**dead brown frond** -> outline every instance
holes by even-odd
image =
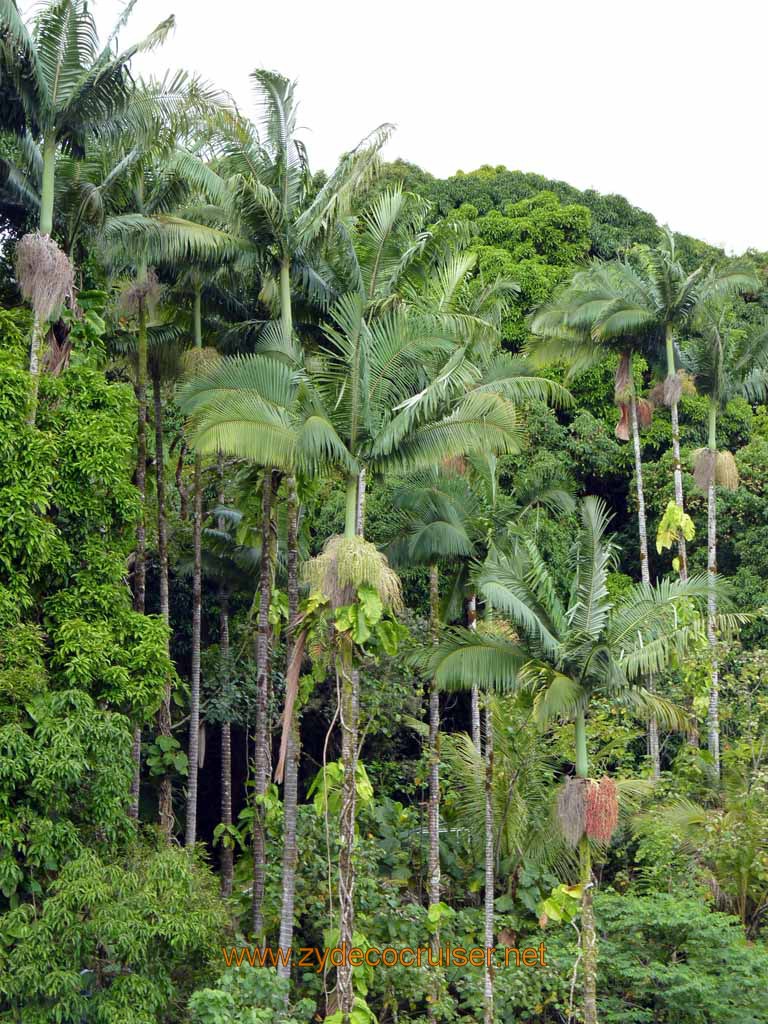
[[[717,458],[717,453],[709,448],[699,448],[693,454],[693,475],[696,486],[703,493],[707,493],[710,485],[715,479],[715,469]]]
[[[48,235],[32,233],[23,236],[16,246],[16,276],[22,296],[29,301],[37,320],[48,322],[72,294],[74,283],[74,268],[68,257]]]
[[[353,603],[359,586],[367,586],[376,590],[384,605],[396,611],[402,606],[401,584],[397,574],[390,566],[384,555],[372,544],[358,536],[349,538],[337,535],[330,538],[321,554],[305,563],[303,576],[312,589],[321,593],[327,598],[332,608],[337,608]]]
[[[293,717],[295,704],[298,693],[301,668],[307,639],[307,632],[304,628],[295,638],[294,646],[286,676],[285,687],[286,687],[284,708],[282,720],[282,729],[279,756],[274,778],[277,784],[281,784],[283,781],[288,742],[293,724]]]
[[[638,424],[640,428],[647,428],[652,422],[654,406],[652,402],[646,399],[638,399],[636,404],[637,412]]]
[[[614,393],[615,401],[619,404],[626,403],[630,397],[631,391],[631,361],[629,353],[622,353],[615,374],[615,389]]]
[[[559,792],[557,802],[557,814],[559,823],[565,839],[570,846],[575,848],[584,834],[586,821],[586,789],[589,784],[587,780],[575,777],[568,777]]]
[[[205,347],[188,349],[183,352],[180,360],[183,377],[192,377],[210,370],[221,362],[222,356],[215,347],[207,346]]]
[[[449,475],[464,476],[468,469],[468,463],[464,456],[459,455],[457,456],[450,456],[443,459],[441,465],[443,471]]]
[[[678,402],[684,390],[682,373],[679,371],[673,376],[667,376],[654,387],[650,395],[652,402],[656,405],[662,405],[669,408]]]
[[[736,490],[740,484],[740,479],[736,462],[732,453],[728,451],[721,451],[717,453],[715,469],[715,481],[717,485],[729,490]]]
[[[151,313],[159,301],[161,289],[159,281],[154,271],[150,269],[143,280],[136,280],[121,292],[118,302],[119,308],[122,315],[129,316],[136,316],[143,309],[145,313]]]

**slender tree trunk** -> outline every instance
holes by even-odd
[[[439,693],[436,678],[430,680],[429,699],[429,727],[428,742],[429,750],[428,857],[428,905],[440,903],[441,880],[439,831],[440,813],[440,716]],[[430,630],[433,643],[437,644],[439,636],[439,573],[437,564],[431,564],[430,569]],[[439,928],[431,934],[430,943],[435,964],[439,964],[440,942]],[[434,1020],[434,1004],[439,994],[439,979],[436,971],[433,980],[433,999],[429,1007],[429,1018]]]
[[[221,823],[228,826],[232,825],[232,768],[231,723],[226,719],[221,725]],[[228,678],[229,672],[230,645],[229,626],[229,599],[225,583],[222,582],[220,590],[220,649],[221,661]],[[233,894],[234,850],[230,841],[222,845],[220,861],[221,877],[221,896],[227,898]]]
[[[349,949],[353,945],[355,870],[354,860],[356,805],[356,773],[357,761],[359,673],[353,664],[353,654],[350,646],[341,656],[341,707],[340,720],[342,736],[342,762],[344,766],[340,820],[339,886],[340,930],[340,945]],[[354,996],[351,966],[345,962],[337,970],[337,994],[343,1022],[347,1024],[354,1005]]]
[[[264,798],[267,790],[269,755],[268,749],[269,725],[268,721],[269,665],[269,643],[270,637],[269,612],[272,584],[271,548],[273,477],[271,469],[264,472],[262,491],[261,562],[259,584],[259,606],[257,624],[257,692],[254,771],[253,863],[252,924],[255,941],[260,942],[264,929],[263,908],[266,868],[266,840],[264,806]]]
[[[672,432],[673,466],[675,501],[680,510],[684,512],[684,501],[680,447],[680,437],[678,413],[678,403],[676,399],[670,403],[670,409]],[[677,378],[674,355],[674,338],[672,330],[668,327],[666,338],[668,381]],[[678,540],[679,574],[682,581],[687,581],[688,575],[686,541],[681,532]]]
[[[44,236],[51,236],[53,228],[55,168],[57,143],[56,132],[52,131],[43,138],[42,151],[42,175],[39,220],[39,233]],[[34,425],[36,418],[43,345],[47,332],[48,324],[35,313],[30,345],[30,363],[29,367],[31,378],[30,410],[26,419],[29,424]]]
[[[637,515],[638,521],[641,581],[645,584],[650,584],[647,530],[643,477],[642,457],[638,421],[636,397],[633,384],[629,402],[631,430],[634,456],[638,511]],[[660,777],[660,759],[658,723],[654,715],[648,721],[648,750],[651,761],[654,780]],[[653,691],[653,679],[650,675],[647,680],[648,689]]]
[[[711,677],[708,707],[708,747],[713,763],[713,774],[719,779],[720,773],[719,677],[719,669],[717,657],[717,637],[716,632],[717,600],[715,587],[717,570],[717,538],[715,460],[717,451],[716,444],[716,427],[717,405],[711,401],[709,412],[709,431],[708,446],[713,458],[711,477],[708,482],[707,495],[708,558],[707,563],[709,585],[707,633],[710,650],[711,668]]]
[[[280,301],[281,331],[284,343],[287,349],[291,347],[293,334],[290,268],[290,261],[287,257],[281,260],[279,281],[280,293]]]
[[[43,345],[46,335],[47,324],[35,312],[30,344],[30,357],[29,370],[31,377],[31,386],[29,411],[27,415],[27,423],[31,426],[35,425],[38,404],[39,384],[41,369]]]
[[[339,669],[341,688],[340,722],[342,737],[342,758],[343,770],[340,823],[339,887],[340,943],[352,947],[355,917],[354,905],[355,871],[356,774],[358,749],[359,687],[359,672],[354,662],[354,653],[350,644],[342,640],[343,646],[339,658]],[[348,477],[345,516],[345,537],[363,536],[364,527],[364,508],[360,498],[361,490],[360,475]],[[337,993],[343,1024],[349,1024],[349,1017],[354,1006],[354,996],[351,965],[345,962],[337,970]]]
[[[160,613],[167,627],[170,623],[168,545],[165,486],[163,412],[161,385],[158,373],[153,374],[153,393],[155,432],[155,463],[156,475]],[[174,823],[171,776],[167,772],[160,781],[158,800],[158,819],[160,830],[168,843],[173,833]],[[171,723],[171,679],[166,682],[163,699],[157,718],[159,735],[169,738],[172,736]],[[168,640],[165,648],[170,655]]]
[[[282,894],[279,945],[284,951],[292,947],[296,873],[298,857],[297,840],[298,772],[300,749],[300,741],[297,710],[294,703],[293,717],[287,742],[283,801],[284,809],[284,835],[282,877]],[[299,589],[298,576],[298,534],[299,506],[295,477],[289,476],[287,480],[288,515],[287,520],[287,562],[288,628],[286,647],[286,671],[293,658],[298,620]],[[290,965],[279,963],[277,973],[286,978],[290,976]]]
[[[439,706],[439,695],[436,680],[432,679],[430,684],[429,701],[429,806],[428,816],[429,828],[428,875],[428,901],[430,905],[438,903],[440,899],[439,819],[440,813],[440,792],[439,773],[440,753],[439,730],[440,721]],[[439,630],[439,578],[437,565],[433,563],[430,567],[430,627],[433,643],[437,643]],[[435,934],[437,946],[440,938]]]
[[[142,729],[141,725],[135,725],[133,729],[132,746],[132,758],[134,766],[130,792],[129,815],[133,820],[138,820],[139,812],[140,786],[140,772],[142,741]]]
[[[232,825],[232,767],[231,724],[228,719],[221,723],[221,822],[226,826]],[[219,646],[223,680],[228,684],[230,675],[229,594],[226,580],[222,578],[219,591],[220,601],[220,637]],[[226,899],[231,896],[233,887],[234,859],[234,847],[226,840],[221,849],[220,861],[221,879],[221,896]],[[224,467],[223,456],[219,452],[218,461],[219,486],[217,498],[220,507],[224,502]],[[220,531],[224,529],[224,518],[219,516],[217,525]]]
[[[593,907],[593,890],[590,847],[587,837],[583,836],[579,844],[580,880],[582,887],[582,928],[581,933],[583,976],[584,1024],[597,1024],[597,1004],[596,993],[597,971],[597,939]],[[576,716],[575,725],[576,749],[576,776],[586,780],[589,776],[585,715],[581,710]]]
[[[360,471],[358,478],[356,515],[355,524],[355,530],[358,535],[362,535],[365,509],[366,483],[366,472],[364,468]]]
[[[484,941],[486,949],[486,957],[484,977],[484,1024],[494,1024],[493,968],[490,962],[491,952],[494,947],[494,906],[495,872],[493,792],[494,771],[493,756],[493,726],[492,703],[490,695],[486,695],[484,713],[485,735],[485,771],[484,786],[485,808],[485,833],[484,856],[485,878],[484,901]]]
[[[199,767],[198,763],[199,749],[201,670],[202,579],[202,460],[200,454],[195,454],[193,489],[193,562],[192,622],[190,690],[190,716],[189,721],[187,814],[185,844],[189,849],[195,844],[197,837],[197,803]],[[193,316],[195,348],[200,349],[202,345],[201,287],[198,283],[195,289]]]
[[[482,748],[481,733],[480,704],[479,691],[477,686],[471,686],[471,733],[474,746],[479,752]],[[466,605],[467,625],[470,630],[475,631],[477,627],[477,601],[476,594],[472,593],[467,599]]]
[[[197,798],[198,794],[201,664],[202,582],[202,520],[203,516],[202,501],[201,457],[196,453],[194,473],[193,526],[193,566],[190,704],[188,759],[187,813],[185,843],[188,848],[194,846],[197,838]]]
[[[136,392],[138,409],[136,485],[140,498],[140,511],[136,526],[136,545],[134,571],[134,609],[143,615],[146,604],[146,475],[147,453],[147,397],[146,393],[148,356],[147,339],[146,311],[142,301],[139,308],[138,320],[137,371]],[[138,819],[140,790],[141,745],[141,724],[134,724],[132,756],[134,763],[129,814],[133,819]],[[140,266],[136,279],[141,280],[146,277],[146,266]]]

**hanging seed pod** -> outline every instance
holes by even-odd
[[[16,247],[16,276],[22,296],[29,301],[37,320],[48,322],[56,315],[67,298],[71,298],[74,282],[74,269],[68,257],[50,236],[37,233],[23,235]]]
[[[558,818],[564,837],[570,846],[575,848],[584,834],[586,822],[586,790],[588,783],[586,779],[568,777],[558,793],[557,810]]]
[[[154,271],[150,269],[147,273],[145,279],[141,281],[135,281],[122,292],[119,298],[119,311],[126,316],[136,316],[142,307],[148,314],[153,311],[160,297],[160,284]]]
[[[616,828],[618,821],[618,793],[616,785],[611,778],[605,776],[598,782],[590,781],[587,788],[586,797],[586,811],[585,830],[588,837],[606,845],[609,842]]]
[[[710,485],[715,478],[715,469],[717,457],[717,453],[707,447],[694,451],[694,464],[693,475],[696,486],[702,492],[706,494]]]

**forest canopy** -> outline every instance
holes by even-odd
[[[11,0],[0,1],[0,1021],[16,1024],[491,1024],[516,1020],[552,1024],[760,1024],[768,1021],[768,259],[754,250],[737,257],[666,227],[625,200],[497,165],[439,179],[413,164],[381,156],[395,128],[375,124],[325,173],[314,166],[296,115],[302,86],[274,70],[254,69],[252,120],[220,88],[182,70],[142,80],[135,58],[163,46],[173,18],[131,45],[131,3],[110,36],[100,39],[87,0],[46,0],[28,16]]]

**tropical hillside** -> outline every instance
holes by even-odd
[[[0,1022],[32,1024],[756,1024],[768,1021],[768,255],[750,250],[738,258],[669,229],[626,201],[499,165],[439,180],[413,164],[382,158],[394,127],[372,124],[328,172],[314,167],[297,115],[301,86],[273,70],[253,70],[251,118],[219,87],[176,68],[160,79],[141,78],[136,61],[163,46],[173,19],[131,44],[130,2],[111,35],[100,38],[87,0],[46,0],[29,14],[13,0],[0,1]]]

